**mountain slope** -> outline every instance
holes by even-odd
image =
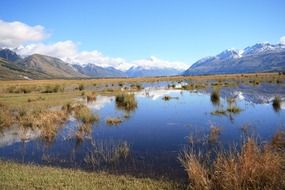
[[[34,54],[34,55],[29,56],[22,60],[17,62],[20,65],[25,68],[26,71],[35,71],[42,74],[47,76],[47,78],[72,78],[87,77],[73,69],[70,64],[66,63],[61,60],[57,58],[52,57],[38,54]]]
[[[34,71],[28,71],[24,69],[20,66],[19,65],[2,58],[0,58],[0,79],[3,80],[7,80],[26,79],[38,79],[47,78],[49,77],[45,75]]]
[[[264,72],[285,71],[285,46],[280,44],[274,45],[267,43],[260,43],[250,47],[248,47],[242,50],[226,50],[219,54],[215,56],[205,58],[200,60],[195,63],[188,69],[183,73],[186,75],[212,74],[238,73]]]
[[[109,67],[105,68],[97,66],[93,64],[87,64],[83,65],[75,64],[71,66],[76,69],[79,73],[92,77],[122,77],[127,75],[123,72],[112,67]]]

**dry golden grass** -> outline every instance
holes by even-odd
[[[270,145],[259,146],[251,137],[242,145],[241,151],[236,150],[217,152],[217,156],[214,160],[202,160],[206,157],[201,157],[201,155],[192,151],[184,152],[179,158],[187,173],[190,182],[190,186],[194,189],[203,190],[213,190],[217,189],[226,190],[230,189],[233,190],[245,190],[249,189],[258,190],[262,189],[266,190],[285,189],[285,183],[284,158],[280,153],[275,151]],[[204,163],[211,163],[210,165]],[[210,159],[210,157],[206,158]]]
[[[79,120],[82,121],[83,124],[91,124],[99,120],[99,116],[93,113],[92,112],[91,110],[84,105],[79,105],[73,108],[75,113],[75,117]]]

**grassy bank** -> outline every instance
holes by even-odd
[[[167,190],[184,189],[176,183],[168,180],[158,180],[143,178],[136,178],[129,176],[121,176],[113,175],[105,173],[86,172],[78,170],[66,169],[62,169],[49,167],[45,167],[30,165],[24,165],[16,163],[8,162],[4,161],[0,161],[0,189],[19,189],[87,189],[98,189],[102,190],[107,189],[122,189],[126,190],[128,189],[132,190],[141,189],[148,190],[146,189],[155,190],[163,189]]]

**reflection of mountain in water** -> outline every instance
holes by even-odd
[[[242,85],[238,87],[228,88],[222,88],[220,93],[221,97],[225,98],[230,96],[232,97],[236,97],[240,99],[244,99],[245,101],[257,104],[266,104],[271,103],[273,99],[276,96],[280,96],[283,100],[285,97],[285,89],[283,85],[261,84],[257,86]]]
[[[181,91],[179,90],[172,89],[158,88],[147,88],[143,91],[138,92],[135,94],[139,97],[145,97],[149,98],[153,100],[156,100],[162,98],[164,96],[169,95],[173,93],[177,93]]]
[[[24,129],[15,125],[8,128],[3,129],[0,133],[0,147],[11,145],[18,142],[26,142],[35,139],[39,137],[41,133],[40,130],[36,129],[33,130],[33,129],[28,128]]]

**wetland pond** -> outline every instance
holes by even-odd
[[[285,119],[285,103],[281,103],[280,107],[274,108],[272,102],[275,96],[279,96],[284,102],[285,90],[283,85],[265,83],[255,86],[241,84],[237,87],[226,87],[219,90],[218,101],[211,97],[212,88],[197,90],[182,90],[177,82],[175,86],[168,88],[167,83],[153,84],[146,83],[143,89],[134,93],[136,106],[131,109],[125,110],[116,104],[116,97],[111,95],[106,96],[97,95],[96,100],[87,102],[83,97],[76,100],[84,104],[95,114],[99,116],[99,121],[94,123],[79,137],[81,123],[71,116],[58,130],[54,138],[48,142],[41,138],[41,130],[32,129],[20,129],[16,126],[3,129],[0,134],[0,158],[4,160],[11,160],[23,163],[32,163],[62,167],[78,168],[90,171],[96,170],[138,176],[158,177],[187,178],[184,169],[178,161],[178,155],[189,143],[190,137],[194,136],[199,139],[208,138],[212,127],[219,127],[219,133],[214,146],[238,144],[246,133],[255,136],[260,142],[269,141],[278,130],[284,129]],[[231,104],[240,109],[236,112],[226,111]],[[215,110],[224,110],[217,114]]]

